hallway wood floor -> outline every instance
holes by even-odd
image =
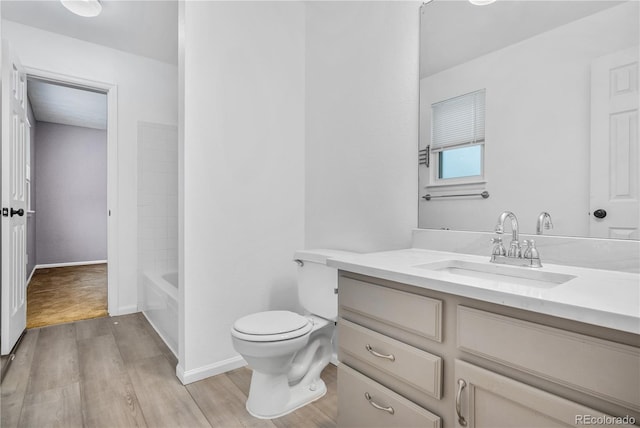
[[[124,316],[100,318],[29,330],[26,335],[2,384],[0,425],[4,428],[17,427],[306,427],[335,427],[337,411],[337,381],[336,368],[330,364],[321,375],[329,388],[325,397],[284,417],[271,420],[261,420],[251,417],[244,408],[252,372],[246,367],[184,386],[175,377],[176,359],[141,313]]]
[[[107,264],[89,265],[36,269],[27,290],[27,329],[107,316]]]

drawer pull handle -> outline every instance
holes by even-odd
[[[462,378],[457,380],[458,386],[455,398],[455,407],[459,425],[464,427],[467,426],[467,422],[461,414],[461,398],[462,390],[466,387],[466,383]]]
[[[392,354],[387,355],[381,354],[377,352],[368,344],[367,343],[365,347],[368,352],[377,357],[387,359],[391,361],[395,361],[395,356]]]
[[[392,415],[396,412],[394,410],[391,406],[387,407],[382,406],[378,404],[373,401],[371,395],[367,392],[364,393],[365,397],[370,404],[375,408],[379,410],[385,411]]]

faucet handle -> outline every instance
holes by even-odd
[[[524,243],[527,247],[525,251],[524,250],[523,258],[532,259],[539,259],[539,253],[535,245],[535,240],[526,240],[522,242]]]
[[[531,256],[531,241],[529,240],[523,240],[522,243],[525,248],[525,249],[522,256],[524,258],[530,258]]]
[[[506,251],[502,241],[502,237],[496,237],[491,239],[491,242],[494,244],[492,252],[492,255],[500,256],[504,256],[506,255]]]

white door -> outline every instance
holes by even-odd
[[[638,46],[599,58],[593,62],[591,70],[591,186],[590,209],[590,233],[592,237],[609,238],[640,239],[640,218],[639,177],[638,170],[640,163],[638,124],[638,88],[639,84],[638,63]]]
[[[2,53],[2,91],[1,95],[2,151],[2,192],[1,279],[1,355],[8,354],[26,327],[26,187],[26,148],[28,133],[28,126],[26,108],[26,75],[17,58],[7,43],[3,40]]]

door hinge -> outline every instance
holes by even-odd
[[[2,216],[7,217],[9,216],[9,209],[7,208],[2,208]]]

